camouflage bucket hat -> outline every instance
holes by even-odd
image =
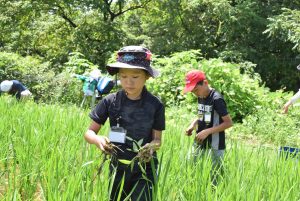
[[[158,76],[160,72],[150,66],[152,53],[146,48],[139,46],[127,46],[120,49],[117,54],[117,62],[111,64],[107,64],[106,68],[111,75],[117,74],[120,68],[121,68],[142,69],[148,72],[149,75],[154,78]]]

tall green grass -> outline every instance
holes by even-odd
[[[103,172],[92,181],[102,160],[100,151],[94,146],[90,146],[83,140],[83,135],[89,123],[88,111],[84,111],[74,106],[44,105],[38,105],[32,102],[18,103],[8,97],[0,97],[0,104],[0,200],[108,200],[109,183],[108,162],[104,167]],[[159,177],[158,184],[155,189],[155,200],[175,201],[226,200],[300,200],[300,170],[299,159],[293,158],[285,159],[278,156],[278,150],[260,146],[254,147],[240,141],[232,140],[227,141],[228,148],[225,158],[225,171],[223,179],[219,180],[219,184],[216,188],[212,188],[210,180],[210,170],[211,162],[209,158],[204,158],[195,162],[190,157],[192,138],[184,136],[184,131],[192,117],[178,109],[167,109],[167,130],[163,132],[163,143],[158,155],[161,161],[158,171]],[[107,132],[107,124],[102,131],[102,135]]]

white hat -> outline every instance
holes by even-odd
[[[12,81],[6,80],[2,82],[1,82],[0,86],[0,90],[4,92],[7,92],[11,90],[13,83]]]

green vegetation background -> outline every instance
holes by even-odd
[[[78,72],[83,72],[95,64],[105,73],[105,65],[114,52],[124,45],[143,45],[149,48],[159,58],[170,57],[173,53],[191,50],[200,50],[204,59],[218,58],[226,62],[237,63],[250,62],[256,65],[254,71],[260,75],[264,84],[273,91],[284,88],[295,91],[300,87],[299,79],[300,75],[295,72],[295,68],[300,62],[299,52],[300,48],[299,42],[300,2],[295,0],[285,0],[281,1],[271,0],[266,1],[256,0],[137,0],[89,0],[85,1],[77,0],[15,0],[9,1],[1,0],[0,7],[0,80],[17,78],[38,92],[35,96],[37,100],[48,101],[53,100],[53,94],[57,95],[56,99],[62,102],[72,101],[68,98],[64,98],[59,95],[66,81],[63,75],[68,67],[76,66]],[[48,97],[45,92],[51,93]],[[72,90],[64,92],[69,94]],[[181,68],[179,65],[173,68]]]
[[[81,82],[71,77],[73,73],[84,74],[97,67],[105,74],[105,64],[115,59],[115,53],[121,46],[134,44],[147,46],[153,53],[153,66],[162,72],[160,78],[147,80],[147,88],[161,98],[167,107],[167,129],[164,135],[164,143],[159,156],[162,160],[161,175],[157,195],[159,200],[204,200],[299,200],[299,164],[293,160],[283,160],[278,157],[278,147],[288,145],[300,148],[299,121],[300,110],[296,103],[285,116],[281,112],[282,106],[300,86],[300,74],[295,68],[300,62],[300,29],[300,1],[220,0],[135,0],[97,1],[59,0],[43,1],[15,0],[13,1],[0,1],[0,80],[9,79],[19,79],[33,92],[34,102],[16,103],[14,99],[4,96],[0,96],[0,199],[6,199],[89,200],[102,198],[107,199],[107,171],[92,184],[92,178],[101,158],[100,153],[94,148],[88,146],[81,137],[88,124],[88,112],[77,108],[82,98]],[[183,131],[196,112],[195,98],[191,95],[183,96],[184,75],[188,70],[197,68],[205,71],[210,84],[224,95],[229,111],[235,122],[234,127],[228,131],[229,147],[227,158],[229,173],[215,193],[211,192],[209,187],[209,161],[205,160],[194,166],[187,158],[192,140],[183,136]]]

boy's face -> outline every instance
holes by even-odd
[[[202,85],[198,84],[197,84],[191,92],[196,96],[199,97],[205,97],[207,94],[207,86],[208,88],[207,83],[205,80]]]
[[[145,71],[140,69],[133,69],[121,68],[119,71],[120,80],[122,88],[126,91],[128,96],[134,97],[138,97],[140,94],[144,86],[146,81],[149,77]]]

